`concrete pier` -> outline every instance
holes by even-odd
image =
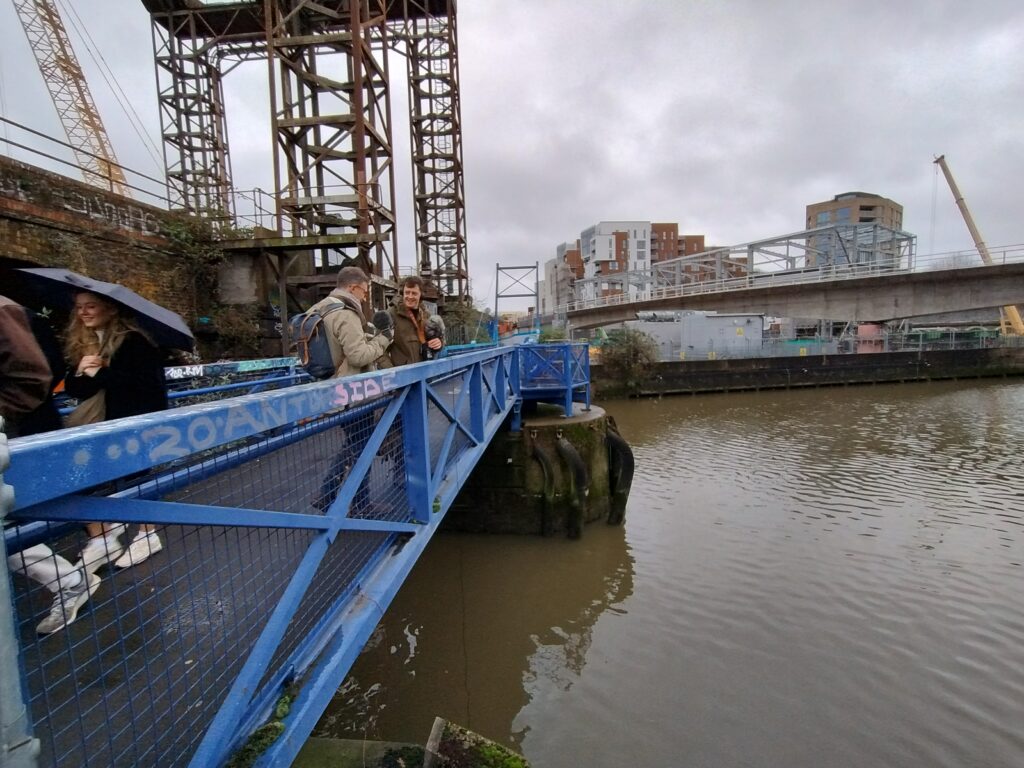
[[[536,411],[524,417],[522,432],[507,432],[496,435],[446,516],[444,529],[471,532],[479,532],[579,536],[587,523],[608,520],[613,507],[609,470],[608,430],[615,426],[602,408],[594,406],[569,418],[563,418],[561,408],[540,404]]]

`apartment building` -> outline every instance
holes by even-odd
[[[903,208],[900,204],[876,194],[861,192],[847,192],[835,196],[832,200],[811,204],[806,207],[806,229],[836,224],[875,223],[894,230],[903,230]]]
[[[875,194],[855,191],[836,195],[832,200],[811,204],[806,207],[806,229],[830,228],[825,234],[808,237],[807,267],[822,266],[844,262],[861,262],[859,242],[870,241],[872,263],[889,264],[898,261],[903,221],[903,207],[894,201]],[[891,248],[878,244],[883,241],[892,241]],[[840,240],[845,243],[838,246]]]
[[[580,250],[584,268],[583,295],[577,297],[587,299],[627,292],[631,298],[641,298],[641,286],[624,286],[621,280],[621,274],[631,270],[644,270],[650,267],[651,222],[642,221],[604,221],[582,230],[580,237]]]
[[[542,314],[549,314],[557,307],[575,301],[627,293],[634,299],[644,298],[651,288],[649,282],[633,276],[625,280],[624,273],[648,270],[653,264],[700,253],[704,250],[704,235],[680,235],[678,224],[641,221],[602,221],[584,230],[574,244],[567,242],[556,247],[556,257],[545,264],[540,301]],[[686,271],[699,272],[699,265],[695,264]]]

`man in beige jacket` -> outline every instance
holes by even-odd
[[[328,297],[313,306],[322,315],[335,367],[335,378],[376,370],[376,362],[392,342],[393,328],[385,332],[368,334],[362,306],[369,294],[369,278],[359,267],[344,267],[338,273],[337,286]],[[371,430],[352,424],[341,431],[338,451],[318,492],[311,501],[312,507],[325,512],[333,502],[343,481],[363,451]],[[364,478],[353,501],[354,506],[365,508],[369,498],[369,478]]]
[[[313,306],[322,315],[335,368],[334,378],[376,370],[375,362],[385,351],[391,343],[394,334],[381,333],[368,336],[362,306],[369,296],[370,279],[360,267],[343,267],[338,273],[336,287],[327,297]]]

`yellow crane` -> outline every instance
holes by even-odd
[[[949,186],[983,262],[987,265],[992,265],[993,261],[961,193],[944,159],[944,155],[940,155],[934,161],[941,169]],[[1001,308],[1001,326],[1003,334],[1024,335],[1024,323],[1016,306],[1011,305]]]
[[[51,0],[12,0],[56,109],[77,163],[87,183],[126,196],[130,196],[125,176],[116,158],[107,133],[90,93],[85,77],[72,48],[59,12]]]

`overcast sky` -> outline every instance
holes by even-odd
[[[731,245],[801,230],[807,205],[850,190],[878,193],[904,205],[904,228],[917,235],[919,254],[971,248],[971,239],[942,177],[936,177],[933,156],[944,153],[989,247],[1024,243],[1024,3],[1019,0],[861,0],[857,2],[790,0],[618,0],[460,0],[458,20],[468,237],[473,294],[484,304],[493,305],[495,263],[524,266],[553,258],[556,246],[599,220],[678,221],[682,233],[705,234],[708,244]],[[149,20],[140,0],[73,0],[103,58],[143,119],[150,142],[160,144]],[[235,186],[270,186],[270,135],[258,93],[265,89],[266,65],[256,63],[228,76],[226,87]],[[0,1],[0,109],[5,117],[60,137],[58,121],[11,4]],[[122,164],[156,175],[163,173],[120,109],[65,9],[65,21]],[[404,93],[395,93],[395,145],[400,197],[399,257],[403,266],[413,266],[408,145],[403,131]],[[0,136],[20,141],[26,137],[0,124]],[[0,150],[24,161],[42,163],[1,145]]]

